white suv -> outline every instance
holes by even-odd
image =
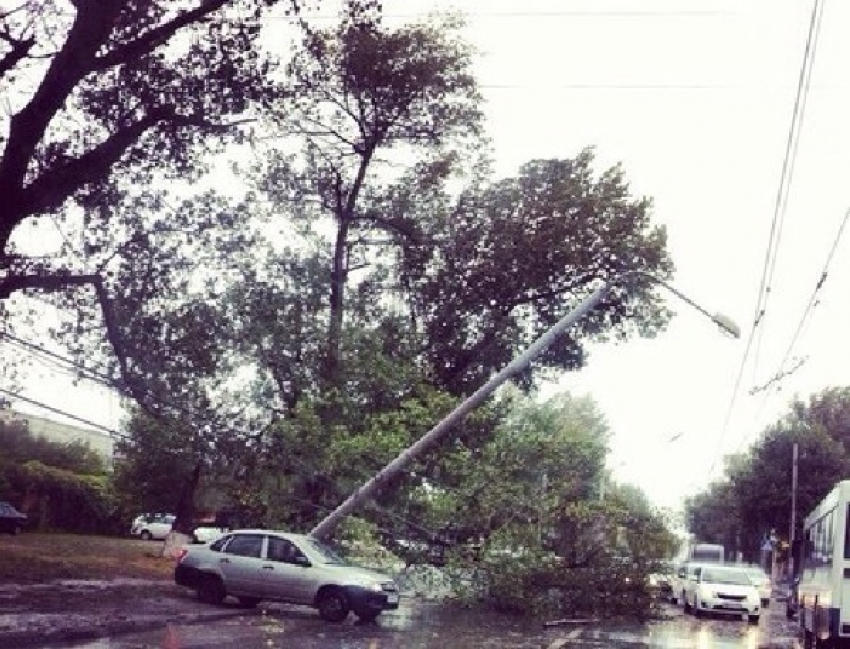
[[[324,620],[341,623],[352,610],[360,620],[374,620],[382,611],[399,608],[399,590],[392,578],[378,572],[352,565],[313,537],[268,530],[239,530],[227,534],[207,545],[191,545],[183,549],[175,570],[175,583],[195,589],[201,602],[219,604],[229,595],[236,597],[242,606],[251,607],[263,600],[273,600],[316,607]]]

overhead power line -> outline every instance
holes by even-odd
[[[831,246],[822,270],[802,314],[777,371],[775,375],[780,375],[784,370],[787,363],[791,357],[792,352],[800,337],[804,327],[811,315],[815,307],[819,304],[818,296],[828,276],[829,270],[837,249],[850,217],[850,207],[844,215],[836,235]]]
[[[807,359],[796,359],[789,367],[794,349],[802,337],[807,324],[811,321],[814,310],[820,303],[818,296],[825,283],[836,252],[850,218],[850,208],[847,208],[828,252],[824,265],[796,327],[780,363],[772,378],[762,386],[752,389],[750,394],[763,393],[762,401],[756,418],[758,422],[766,405],[771,391],[778,391],[783,379],[792,374],[802,367]],[[744,441],[743,436],[737,449],[743,448]]]
[[[815,0],[810,21],[809,32],[798,81],[798,88],[791,119],[781,173],[774,204],[774,217],[771,229],[770,242],[774,245],[771,251],[769,242],[768,253],[765,258],[765,269],[760,317],[764,318],[772,287],[785,218],[787,214],[788,198],[793,180],[800,139],[811,81],[812,71],[816,55],[823,13],[823,0]],[[754,360],[753,375],[757,376],[761,342],[765,326],[761,326]]]
[[[816,50],[819,36],[823,10],[822,0],[814,0],[813,4],[802,62],[798,78],[797,90],[787,137],[784,157],[774,205],[773,216],[766,249],[753,320],[729,401],[714,455],[709,470],[709,476],[713,472],[722,453],[722,446],[728,432],[735,406],[740,392],[744,374],[756,334],[764,327],[763,323],[772,286],[772,281],[782,232],[782,228],[799,142],[799,138]]]

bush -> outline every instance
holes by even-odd
[[[649,586],[647,568],[639,565],[607,558],[588,566],[569,566],[555,556],[530,555],[487,564],[489,598],[498,609],[517,614],[580,617],[590,616],[607,617],[625,616],[643,618],[649,617],[654,612],[655,600]]]
[[[114,496],[109,484],[109,478],[104,475],[83,475],[44,464],[35,459],[27,462],[6,467],[5,480],[13,497],[25,510],[30,519],[30,527],[44,531],[53,530],[83,533],[113,533],[123,529],[125,523],[117,514]]]

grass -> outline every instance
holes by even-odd
[[[163,542],[141,541],[136,539],[66,534],[25,533],[18,536],[0,535],[0,583],[36,583],[59,579],[101,579],[124,578],[171,579],[173,574],[174,560],[160,557]]]

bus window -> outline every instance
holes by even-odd
[[[850,559],[850,504],[848,504],[847,509],[847,513],[845,527],[844,554],[844,559]]]

